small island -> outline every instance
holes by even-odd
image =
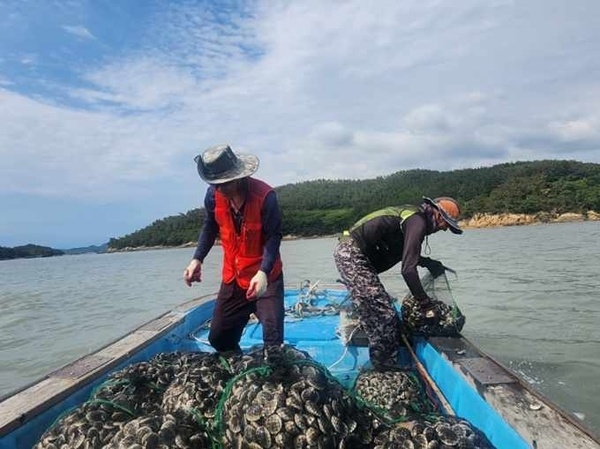
[[[0,260],[6,260],[22,258],[50,257],[54,256],[65,255],[64,251],[48,247],[31,244],[10,248],[8,247],[0,247]]]

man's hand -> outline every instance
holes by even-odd
[[[183,273],[183,278],[186,284],[191,287],[193,282],[201,282],[201,267],[202,265],[200,261],[196,259],[192,259],[192,260],[186,268]]]
[[[259,270],[250,281],[249,287],[246,293],[246,299],[257,299],[262,296],[265,292],[267,287],[267,275],[263,271]]]
[[[443,274],[448,268],[443,265],[440,261],[426,257],[422,257],[420,263],[420,265],[429,270],[429,271],[434,279]]]

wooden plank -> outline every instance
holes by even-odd
[[[600,449],[600,443],[579,429],[550,403],[540,399],[522,388],[517,384],[510,385],[499,385],[487,387],[483,392],[483,396],[520,435],[536,449],[555,449],[559,448],[582,449]]]
[[[464,338],[435,337],[428,340],[433,346],[454,368],[500,415],[512,427],[535,449],[555,449],[559,448],[580,449],[600,449],[600,438],[557,405],[534,390],[515,373],[481,350]],[[512,377],[514,381],[488,384],[482,382],[465,367],[465,359],[486,358],[490,363],[501,367],[506,375]]]
[[[432,389],[439,400],[442,407],[447,415],[455,416],[455,412],[448,401],[435,382],[429,375],[427,371],[420,361],[416,355],[407,338],[405,334],[402,334],[402,339],[414,362],[416,366],[418,371],[423,379],[430,387]]]
[[[83,357],[74,362],[59,369],[40,381],[22,390],[0,402],[0,436],[5,435],[16,428],[64,399],[80,388],[105,374],[136,352],[147,346],[178,325],[185,317],[185,313],[170,312],[155,319],[94,353]]]
[[[197,307],[198,306],[209,302],[217,297],[217,293],[207,295],[197,298],[191,300],[177,306],[173,310],[173,311],[185,313]]]
[[[474,357],[470,358],[463,358],[457,362],[480,384],[485,385],[493,385],[505,383],[511,383],[515,382],[514,376],[507,372],[501,367],[489,359],[484,357]]]
[[[46,378],[19,393],[4,400],[0,405],[0,435],[4,434],[6,428],[13,428],[27,421],[35,411],[39,410],[42,404],[48,403],[59,392],[68,390],[78,382],[74,379],[50,378]]]
[[[75,379],[83,376],[93,371],[110,362],[112,360],[107,357],[103,357],[93,354],[91,355],[80,359],[75,362],[60,369],[53,374],[53,377],[62,378],[71,378]]]

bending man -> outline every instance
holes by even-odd
[[[410,291],[419,304],[423,319],[432,322],[439,320],[439,312],[434,301],[428,297],[421,283],[417,269],[418,265],[428,268],[434,277],[444,272],[444,267],[440,262],[420,256],[422,243],[426,236],[441,230],[445,231],[449,229],[456,234],[463,233],[457,222],[460,212],[459,204],[452,198],[441,197],[434,200],[423,196],[423,203],[418,207],[408,205],[400,207],[390,207],[373,212],[362,218],[350,228],[349,235],[341,239],[334,252],[334,259],[338,270],[348,288],[361,325],[368,338],[370,359],[375,369],[382,370],[395,367],[397,363],[397,354],[400,342],[401,321],[393,305],[393,300],[380,281],[379,274],[387,270],[402,261],[402,275]]]

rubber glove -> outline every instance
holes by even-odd
[[[419,306],[420,310],[421,317],[420,318],[421,324],[428,324],[430,325],[439,324],[441,311],[439,305],[438,306],[439,301],[433,300],[432,298],[428,298],[425,300],[420,302]]]
[[[447,268],[440,261],[427,257],[422,257],[419,264],[425,268],[428,269],[434,279],[441,275],[445,272]]]
[[[246,299],[256,299],[260,297],[265,293],[267,286],[267,275],[263,271],[259,270],[250,281],[249,287],[246,293]]]
[[[201,269],[202,263],[196,259],[192,259],[189,264],[184,271],[183,276],[185,283],[189,286],[191,286],[193,282],[201,282]]]

